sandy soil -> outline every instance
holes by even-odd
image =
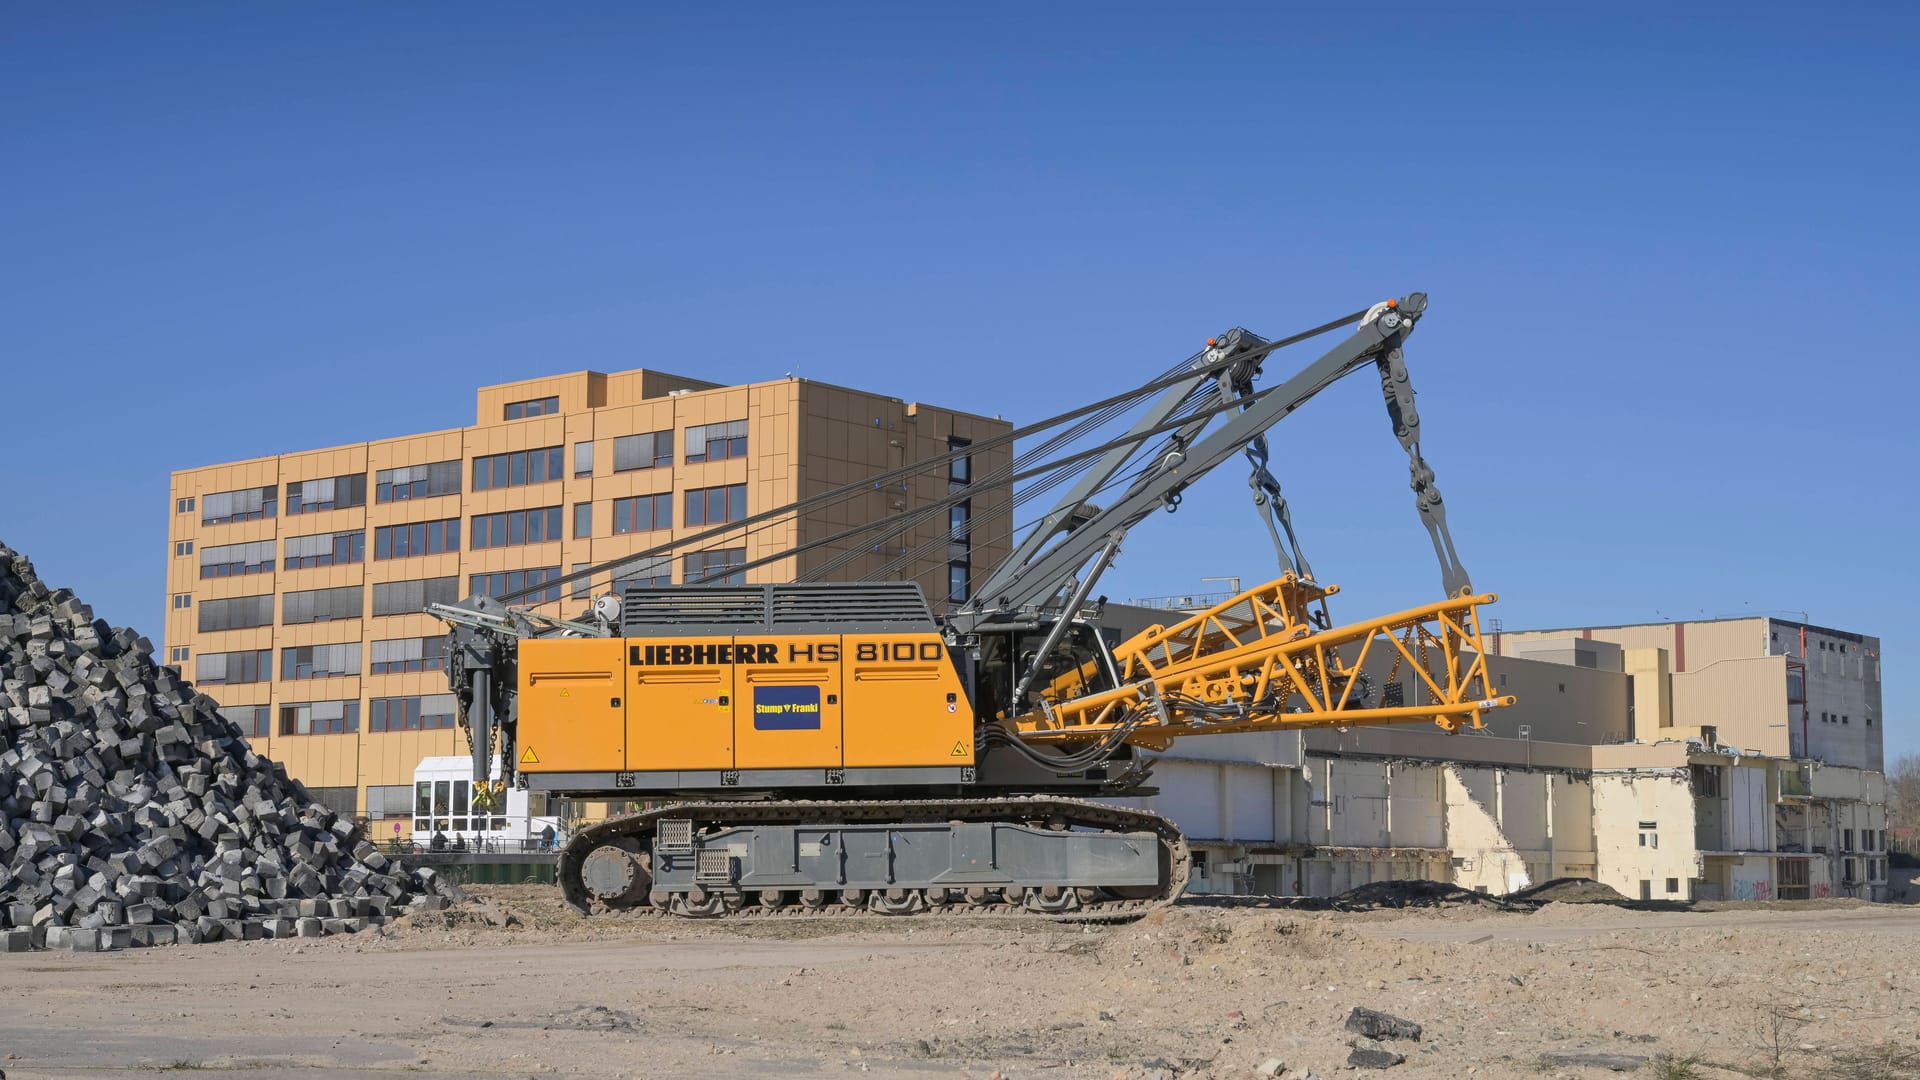
[[[1591,904],[1551,904],[1530,915],[1475,907],[1371,912],[1303,912],[1250,904],[1185,903],[1130,925],[1097,927],[867,918],[722,926],[644,917],[580,919],[540,886],[476,889],[480,901],[420,925],[399,925],[350,938],[221,944],[100,955],[0,954],[0,1066],[9,1080],[217,1070],[232,1076],[327,1078],[419,1073],[456,1076],[597,1077],[873,1076],[1050,1078],[1253,1077],[1269,1058],[1285,1062],[1285,1076],[1342,1074],[1353,1037],[1341,1027],[1353,1006],[1375,1008],[1424,1025],[1421,1041],[1385,1044],[1407,1058],[1392,1077],[1604,1077],[1601,1070],[1542,1059],[1573,1050],[1704,1059],[1686,1076],[1920,1077],[1920,908],[1836,903],[1721,906],[1709,912],[1643,912]]]

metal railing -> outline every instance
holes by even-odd
[[[1215,607],[1233,598],[1238,592],[1219,592],[1180,594],[1130,599],[1124,602],[1131,606],[1166,610],[1201,611]]]
[[[558,838],[550,844],[537,837],[520,839],[504,838],[470,838],[448,837],[443,845],[435,845],[432,840],[415,837],[410,839],[396,838],[379,843],[382,852],[393,855],[529,854],[556,853],[565,841]]]

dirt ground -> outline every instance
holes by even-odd
[[[353,937],[167,948],[101,955],[42,953],[0,955],[0,1066],[8,1080],[211,1070],[238,1077],[383,1077],[398,1073],[528,1077],[762,1077],[1251,1078],[1277,1058],[1286,1077],[1343,1075],[1353,1038],[1342,1026],[1356,1005],[1418,1022],[1422,1038],[1382,1044],[1406,1058],[1391,1077],[1601,1077],[1608,1071],[1556,1061],[1551,1055],[1594,1051],[1650,1059],[1637,1076],[1920,1077],[1920,908],[1841,901],[1744,905],[1681,913],[1555,902],[1528,914],[1475,906],[1331,913],[1194,899],[1130,925],[1100,926],[916,919],[777,920],[723,926],[642,916],[581,919],[541,886],[476,888],[476,904]]]

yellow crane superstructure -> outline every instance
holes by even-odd
[[[1477,613],[1494,595],[1474,592],[1455,554],[1432,471],[1423,458],[1402,345],[1427,306],[1416,292],[1277,342],[1233,329],[1153,383],[1012,433],[1051,446],[1137,408],[1126,433],[1070,454],[979,480],[939,503],[827,538],[902,532],[991,485],[1028,482],[1027,492],[1073,481],[965,601],[938,619],[912,581],[681,584],[630,588],[569,619],[483,597],[431,609],[452,625],[449,671],[482,784],[511,782],[558,797],[644,803],[649,808],[580,829],[558,856],[561,889],[581,909],[641,907],[690,916],[857,911],[917,914],[950,910],[1090,918],[1128,917],[1178,897],[1188,877],[1187,844],[1168,818],[1101,799],[1151,793],[1151,754],[1195,735],[1432,721],[1451,733],[1514,699],[1490,692]],[[1376,368],[1395,433],[1408,453],[1416,504],[1442,566],[1444,599],[1372,620],[1335,626],[1326,603],[1338,587],[1315,582],[1268,461],[1265,431],[1335,380],[1367,365]],[[1251,487],[1284,573],[1214,606],[1109,645],[1091,592],[1131,529],[1153,512],[1175,509],[1192,481],[1238,455],[1252,463]],[[938,457],[562,579],[617,573],[620,565],[727,541],[747,528],[949,463]],[[1275,388],[1255,388],[1264,361],[1281,348],[1351,326],[1341,342]]]

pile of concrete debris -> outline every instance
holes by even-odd
[[[175,671],[154,663],[151,643],[132,630],[110,628],[68,590],[48,590],[25,557],[0,544],[0,952],[59,946],[81,950],[359,931],[412,908],[438,908],[447,903],[429,869],[408,873],[359,836],[353,823],[317,802],[278,765],[254,753],[213,699],[195,692]]]

